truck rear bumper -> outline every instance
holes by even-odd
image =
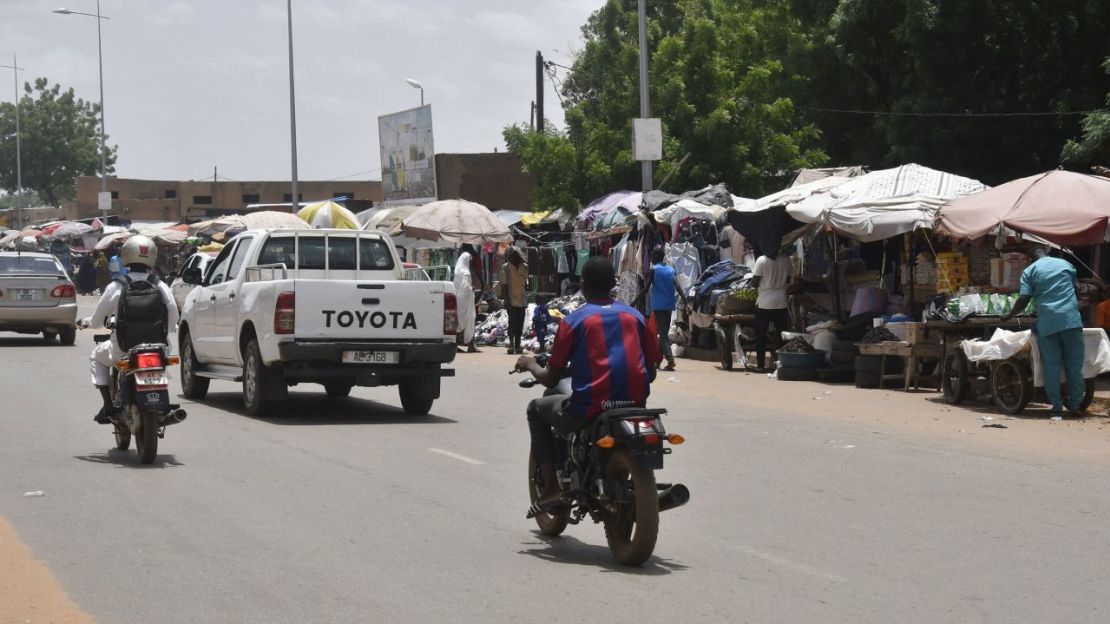
[[[371,386],[394,385],[406,379],[420,378],[435,379],[454,376],[455,370],[441,368],[441,364],[452,362],[456,352],[456,345],[447,343],[382,343],[312,342],[296,341],[279,344],[281,371],[284,378],[291,381],[317,382],[333,379],[350,379],[357,386]],[[342,352],[347,351],[368,351],[393,351],[399,353],[400,362],[395,365],[342,364]]]

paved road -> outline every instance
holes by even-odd
[[[816,419],[804,414],[743,408],[744,381],[759,378],[722,375],[719,392],[691,392],[688,371],[656,384],[657,402],[673,409],[667,425],[690,440],[670,457],[661,478],[688,483],[694,495],[691,505],[663,514],[656,557],[640,570],[612,565],[600,527],[579,525],[558,540],[543,539],[526,519],[524,403],[533,396],[506,374],[511,359],[498,350],[462,359],[432,417],[404,417],[393,389],[360,389],[351,400],[329,400],[314,388],[293,392],[276,419],[254,419],[240,412],[236,386],[216,381],[205,404],[188,404],[189,420],[169,430],[155,468],[138,467],[133,453],[112,452],[110,432],[90,422],[96,399],[87,379],[88,333],[75,348],[41,346],[40,341],[0,336],[0,512],[52,571],[71,598],[100,622],[526,622],[568,618],[630,622],[1106,622],[1110,616],[1110,490],[1106,476],[1084,465],[997,457],[938,442],[875,433],[867,424]],[[28,490],[45,490],[43,498],[23,498]]]

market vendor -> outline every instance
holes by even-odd
[[[792,262],[785,251],[781,251],[773,258],[761,254],[754,263],[752,284],[758,291],[755,314],[755,329],[756,335],[755,346],[758,370],[765,370],[765,356],[769,327],[773,324],[778,333],[789,329],[788,297],[787,292],[793,272]]]
[[[1004,323],[1025,310],[1031,298],[1035,300],[1037,319],[1034,329],[1038,342],[1042,364],[1045,392],[1051,404],[1051,420],[1061,420],[1064,409],[1061,394],[1061,368],[1066,369],[1068,408],[1074,414],[1080,414],[1085,391],[1083,372],[1084,355],[1083,324],[1078,305],[1076,269],[1069,261],[1049,256],[1047,248],[1038,246],[1032,249],[1030,255],[1034,262],[1024,269],[1021,278],[1019,296],[1011,311],[1003,317]]]

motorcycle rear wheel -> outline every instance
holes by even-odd
[[[141,416],[137,420],[141,420],[141,429],[135,437],[136,443],[136,448],[141,464],[152,464],[157,456],[158,444],[158,423],[156,414],[152,412],[141,413]],[[138,411],[138,407],[132,406],[131,410]]]
[[[617,513],[604,521],[605,532],[610,550],[619,563],[632,566],[640,566],[652,556],[658,535],[659,509],[657,489],[653,471],[641,467],[632,456],[628,449],[621,448],[614,451],[609,457],[604,470],[606,481],[618,483],[629,491],[631,502],[617,504]]]
[[[544,513],[534,516],[540,531],[545,535],[555,537],[561,535],[567,526],[570,514],[570,507],[554,513]],[[538,464],[530,452],[528,462],[530,503],[534,503],[539,499],[543,486],[541,472]]]

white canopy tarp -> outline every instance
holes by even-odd
[[[977,192],[988,188],[979,181],[909,163],[896,168],[877,171],[836,184],[819,191],[808,188],[804,198],[786,202],[787,213],[800,222],[829,225],[843,234],[864,242],[878,241],[921,228],[932,228],[940,205],[953,198]],[[802,185],[785,191],[798,191],[811,185]],[[810,184],[816,185],[836,178],[825,178]]]

